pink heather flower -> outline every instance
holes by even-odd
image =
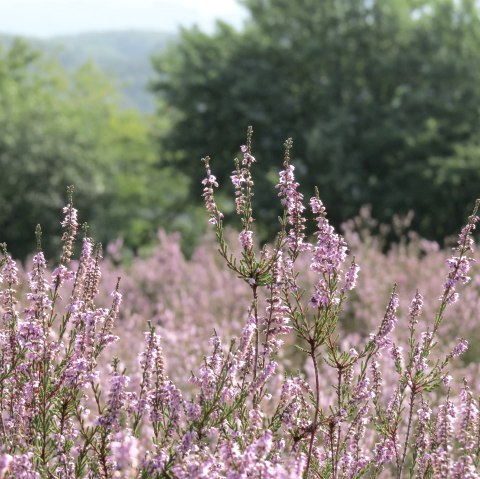
[[[200,387],[201,393],[206,400],[213,398],[217,390],[217,379],[224,361],[224,355],[218,337],[213,338],[214,348],[212,355],[206,358],[199,370],[199,375],[192,375],[189,381]]]
[[[458,343],[450,354],[451,357],[454,358],[458,357],[467,351],[469,344],[467,340],[462,338],[458,338]]]
[[[62,237],[63,246],[63,250],[61,260],[61,264],[64,265],[70,262],[70,259],[73,253],[73,244],[75,240],[78,228],[78,222],[77,218],[78,212],[70,202],[63,208],[63,212],[65,215],[64,220],[60,223],[65,230]]]
[[[153,331],[145,332],[145,349],[139,356],[139,361],[143,372],[140,387],[139,399],[136,407],[138,413],[143,413],[147,407],[148,401],[148,396],[151,396],[151,389],[153,385],[155,374],[155,386],[158,387],[159,383],[164,381],[164,367],[163,352],[160,344],[161,340],[160,336]]]
[[[287,159],[284,164],[285,169],[279,172],[279,181],[276,186],[279,190],[278,196],[281,198],[281,204],[287,209],[287,219],[288,223],[291,227],[289,231],[287,239],[289,247],[293,252],[308,250],[311,244],[305,243],[305,219],[303,214],[305,210],[303,203],[303,195],[297,191],[299,184],[295,181],[294,170],[294,166],[289,164]]]
[[[422,477],[428,465],[428,456],[427,452],[430,446],[431,439],[428,433],[430,420],[432,415],[432,411],[426,402],[422,401],[422,407],[418,409],[417,413],[418,415],[417,432],[415,436],[415,445],[417,449],[417,477]]]
[[[265,338],[263,355],[267,356],[277,352],[283,342],[278,337],[289,333],[293,328],[288,325],[289,321],[288,308],[282,298],[281,292],[283,279],[281,275],[282,263],[283,258],[281,252],[278,252],[278,257],[272,268],[272,273],[273,281],[271,285],[271,296],[267,300],[266,316],[263,321]]]
[[[11,455],[7,454],[3,454],[1,455],[0,456],[0,479],[4,478],[6,473],[8,472],[10,464],[11,463],[13,458]]]
[[[6,254],[5,257],[5,262],[0,270],[0,278],[6,286],[3,290],[0,288],[0,311],[3,321],[4,326],[11,326],[18,314],[15,306],[17,303],[13,286],[19,284],[17,265],[10,255]],[[10,342],[10,348],[13,348],[16,339],[11,335]]]
[[[305,454],[301,453],[295,460],[294,465],[291,469],[291,473],[289,476],[291,479],[303,477],[306,466],[307,459]]]
[[[456,411],[452,402],[447,398],[446,403],[439,406],[435,430],[435,438],[438,445],[431,455],[431,461],[433,468],[434,477],[448,477],[452,461],[452,456],[451,452],[453,447],[452,442],[454,435],[454,428],[456,416]]]
[[[81,290],[84,283],[87,271],[90,267],[91,263],[94,262],[93,253],[93,243],[91,239],[86,236],[83,240],[81,253],[78,267],[77,271],[75,275],[75,279],[74,288],[71,296],[70,307],[71,308],[78,303],[81,294]]]
[[[242,164],[248,167],[253,163],[257,162],[256,161],[255,157],[251,155],[248,151],[248,147],[246,145],[242,145],[241,148],[242,154],[243,152],[243,157]]]
[[[91,239],[87,237],[85,237],[82,244],[82,249],[80,258],[80,262],[86,264],[88,263],[92,256],[93,250],[93,244]]]
[[[476,227],[476,223],[480,221],[480,216],[474,215],[469,217],[468,222],[462,229],[458,239],[457,244],[456,250],[459,251],[463,249],[468,252],[474,253],[474,244],[472,234]],[[477,201],[476,208],[478,208],[478,199]]]
[[[349,291],[355,288],[358,276],[359,270],[360,272],[360,267],[356,264],[354,260],[353,260],[350,267],[349,268],[345,274],[345,283],[342,289],[342,292]]]
[[[326,211],[320,199],[313,197],[310,201],[311,209],[317,215],[317,222],[318,230],[315,234],[317,237],[317,243],[313,251],[312,261],[310,266],[313,271],[319,274],[319,279],[316,285],[311,299],[309,305],[314,308],[327,307],[331,301],[337,302],[337,298],[334,298],[335,286],[332,286],[338,279],[341,272],[341,266],[345,260],[347,255],[347,246],[343,238],[334,232],[334,228],[329,223],[326,217]]]
[[[16,479],[40,479],[40,475],[35,469],[33,462],[33,452],[29,452],[21,455],[16,455],[12,457],[9,466],[9,476]]]
[[[230,177],[235,189],[235,196],[236,210],[237,214],[244,216],[244,220],[248,223],[252,221],[251,215],[252,213],[252,209],[249,200],[253,194],[251,190],[254,184],[250,170],[251,165],[255,162],[255,158],[250,154],[247,146],[243,146],[241,147],[243,154],[243,159],[240,166],[238,159],[235,159],[236,170],[232,172],[231,178]]]
[[[44,280],[43,276],[47,267],[47,263],[44,256],[42,251],[39,251],[32,259],[32,271],[28,272],[28,277],[31,289],[36,289],[38,288],[43,289],[49,286],[43,285]],[[36,284],[40,281],[42,284]]]
[[[461,402],[460,414],[462,419],[459,434],[459,440],[464,448],[465,452],[472,452],[475,447],[477,440],[476,440],[479,423],[479,413],[476,400],[475,400],[466,380],[464,380],[464,386],[460,394]]]
[[[219,186],[215,176],[211,172],[209,164],[209,156],[203,159],[205,165],[207,176],[202,182],[204,186],[202,195],[205,201],[206,208],[210,215],[209,223],[216,225],[219,219],[223,218],[223,214],[219,211],[215,202],[213,189]]]
[[[5,262],[3,266],[0,271],[0,278],[5,284],[10,285],[15,285],[19,284],[18,275],[18,268],[15,262],[8,253],[5,257]]]
[[[299,377],[293,377],[295,378],[285,380],[282,386],[281,395],[281,402],[286,403],[301,397],[303,393],[310,394],[311,390],[309,384]]]
[[[169,419],[171,430],[178,427],[180,422],[181,416],[185,408],[185,403],[181,393],[170,380],[165,379],[159,382],[158,380],[154,389],[152,389],[148,399],[150,412],[149,416],[151,423],[164,423],[167,416]]]
[[[357,385],[354,390],[352,396],[351,400],[352,404],[357,404],[362,401],[371,397],[372,397],[370,386],[370,382],[368,378],[364,377]]]
[[[63,212],[65,215],[64,220],[60,223],[63,228],[73,227],[77,228],[78,226],[78,221],[77,219],[78,215],[78,211],[69,203],[63,208]]]
[[[118,336],[113,335],[112,332],[114,326],[118,319],[119,315],[120,307],[122,300],[122,294],[118,290],[118,283],[116,288],[111,294],[112,298],[112,304],[110,309],[104,317],[103,325],[99,334],[98,341],[99,339],[99,344],[102,348],[118,340]]]
[[[115,471],[113,477],[118,478],[125,478],[135,473],[139,463],[139,454],[138,439],[134,437],[128,429],[122,429],[114,435],[114,439],[110,444],[111,454],[111,458],[113,461]]]
[[[119,428],[120,424],[119,424],[121,412],[124,410],[127,396],[125,390],[125,389],[131,379],[125,375],[120,375],[113,373],[110,380],[110,390],[107,405],[107,410],[104,415],[98,419],[98,423],[105,428],[115,430]]]
[[[94,310],[85,312],[81,316],[83,321],[84,327],[84,343],[85,353],[93,356],[94,352],[94,348],[96,344],[97,328],[98,324],[105,324],[108,314],[108,310],[104,308],[98,308]],[[83,336],[80,333],[79,336]]]
[[[38,252],[33,258],[32,270],[28,275],[29,279],[30,293],[27,293],[27,298],[30,302],[30,307],[25,310],[26,315],[29,320],[36,319],[44,322],[47,311],[51,309],[51,301],[48,292],[50,286],[45,279],[45,275],[47,266],[44,256],[42,252]]]
[[[421,337],[419,344],[415,346],[412,366],[418,371],[425,371],[427,368],[427,355],[429,346],[431,343],[433,335],[432,332],[422,332]]]
[[[154,371],[154,367],[156,362],[157,355],[161,353],[160,336],[154,332],[149,331],[145,333],[145,350],[139,354],[139,362],[142,368],[143,372],[142,388],[148,389],[151,385],[152,376]]]
[[[376,467],[380,466],[386,463],[390,462],[394,459],[396,455],[396,451],[395,444],[392,440],[386,439],[381,443],[377,443],[374,448],[373,455],[373,462]]]
[[[393,359],[397,372],[401,372],[403,365],[403,348],[400,346],[395,345],[397,344],[392,344],[390,351],[391,358]]]
[[[262,388],[265,384],[273,375],[277,369],[279,364],[272,360],[265,368],[262,372],[255,380],[252,384],[250,390],[252,394]]]
[[[392,293],[384,318],[376,335],[371,335],[371,338],[379,348],[384,347],[388,342],[388,337],[394,329],[397,321],[396,315],[396,311],[398,307],[399,303],[399,299],[397,293]]]
[[[242,171],[238,172],[237,171],[233,171],[231,177],[230,176],[233,186],[234,184],[235,189],[239,190],[242,186],[242,185],[245,181],[245,179]]]
[[[58,457],[58,461],[56,471],[56,477],[60,477],[71,478],[75,477],[75,460],[70,454],[60,453]],[[60,447],[62,447],[66,439],[62,436],[58,436],[58,443]]]
[[[467,275],[472,265],[476,260],[472,258],[464,257],[457,257],[455,256],[447,260],[447,264],[451,272],[446,283],[445,287],[451,287],[456,285],[457,283],[466,284],[472,279]]]
[[[143,460],[141,464],[144,470],[148,473],[153,477],[157,475],[162,475],[165,471],[166,466],[170,459],[170,455],[165,450],[159,449],[154,455],[147,451]]]
[[[44,331],[42,323],[35,316],[31,316],[25,321],[20,322],[18,329],[18,340],[22,346],[28,348],[28,352],[27,354],[30,359],[38,359],[40,358],[44,336]]]
[[[263,414],[260,410],[256,409],[252,409],[249,413],[249,417],[250,423],[253,429],[259,429],[262,427],[263,421]]]
[[[237,353],[238,361],[240,362],[240,366],[244,362],[247,356],[250,345],[251,347],[251,342],[256,329],[257,328],[254,316],[251,316],[245,327],[244,327],[240,341],[240,345]]]
[[[442,383],[447,387],[449,386],[452,380],[453,379],[451,375],[444,375],[442,379]]]
[[[346,451],[340,458],[339,465],[341,473],[341,477],[344,477],[349,478],[353,477],[354,463],[354,458],[353,454],[349,451]]]
[[[459,295],[455,289],[458,284],[467,284],[470,280],[468,273],[475,260],[465,255],[468,253],[473,253],[474,249],[474,243],[472,234],[476,227],[476,223],[480,220],[477,215],[470,216],[467,224],[462,229],[457,242],[457,246],[453,250],[459,254],[451,258],[447,261],[450,271],[447,277],[447,280],[444,285],[444,292],[439,300],[444,301],[449,305],[458,302]],[[478,209],[479,203],[477,200],[475,211]]]
[[[401,403],[401,393],[397,384],[387,405],[386,413],[386,417],[389,421],[393,421],[394,419],[400,411]]]
[[[315,285],[313,294],[309,302],[309,306],[315,309],[318,308],[326,307],[330,304],[331,300],[331,296],[332,292],[329,289],[325,281],[321,280]]]
[[[410,319],[409,322],[411,329],[418,321],[418,317],[421,313],[423,307],[424,299],[423,301],[423,296],[417,291],[410,305],[409,310],[409,315]]]
[[[239,240],[241,245],[243,249],[247,250],[251,250],[253,246],[253,232],[250,230],[242,230],[239,235]]]
[[[75,276],[75,272],[68,270],[64,265],[60,265],[52,271],[52,284],[57,285],[57,283],[59,287],[63,285],[63,283],[67,281],[71,281]]]
[[[198,420],[201,416],[202,409],[198,403],[193,401],[189,401],[185,404],[186,414],[187,418],[191,421],[193,421]]]
[[[87,384],[97,376],[92,370],[92,364],[91,360],[82,355],[77,353],[72,357],[68,363],[63,375],[62,380],[68,387],[81,387]]]
[[[80,298],[83,304],[88,306],[93,304],[93,302],[99,291],[99,284],[101,276],[100,261],[102,259],[101,248],[97,246],[95,253],[95,257],[92,257],[86,266],[85,276],[84,277],[83,286]],[[74,296],[74,302],[77,298],[76,292]],[[75,287],[79,284],[76,281]]]
[[[479,477],[477,472],[476,461],[476,455],[472,454],[464,454],[456,461],[451,470],[453,472],[451,477],[458,478],[471,478],[476,479]]]
[[[448,295],[447,300],[447,304],[449,305],[454,304],[458,301],[459,297],[459,293],[457,292],[452,292]],[[441,300],[444,298],[442,297],[439,299]]]
[[[427,408],[419,408],[417,412],[419,420],[421,423],[426,424],[430,418],[431,416],[432,410],[431,412],[430,408],[426,407]]]
[[[326,213],[326,209],[320,199],[313,196],[310,200],[310,206],[314,214],[319,214],[324,216]]]
[[[231,179],[233,184],[235,188],[235,196],[236,210],[237,214],[242,215],[245,211],[246,197],[243,189],[243,185],[248,181],[244,175],[248,175],[248,171],[243,169],[241,170],[237,170],[232,173]]]

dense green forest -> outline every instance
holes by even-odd
[[[285,0],[243,0],[252,18],[240,33],[223,23],[212,36],[195,29],[183,32],[178,42],[154,60],[158,75],[156,90],[177,113],[175,122],[165,143],[163,159],[184,167],[199,185],[191,198],[199,196],[201,171],[197,159],[208,152],[213,158],[213,167],[222,182],[229,181],[233,158],[243,140],[245,125],[252,124],[255,130],[254,150],[259,160],[257,169],[257,210],[274,226],[278,212],[272,208],[269,198],[281,160],[284,138],[294,138],[293,154],[300,182],[310,195],[317,184],[336,225],[356,214],[363,204],[372,204],[374,216],[389,223],[394,215],[415,211],[414,227],[425,236],[439,240],[456,231],[480,191],[480,53],[480,23],[478,7],[473,0],[323,0],[303,0],[296,2]]]
[[[182,204],[181,200],[185,195],[185,182],[175,168],[158,168],[158,149],[153,134],[159,134],[166,129],[166,121],[142,115],[139,111],[122,106],[121,96],[108,77],[90,62],[71,73],[60,65],[23,41],[15,41],[8,47],[0,47],[0,186],[0,242],[6,241],[13,254],[22,257],[35,247],[33,231],[37,222],[41,223],[46,237],[59,235],[58,211],[64,203],[67,185],[75,185],[77,206],[90,225],[97,239],[103,243],[121,236],[129,247],[136,249],[151,242],[160,226],[169,224],[173,230],[182,219],[172,206]],[[47,251],[51,251],[55,244],[43,244]]]
[[[414,228],[428,238],[440,240],[456,231],[479,192],[480,176],[480,16],[474,0],[430,0],[301,0],[294,3],[283,0],[242,0],[251,14],[242,31],[220,22],[212,35],[192,27],[175,36],[149,32],[98,33],[43,40],[16,41],[4,36],[0,53],[0,204],[0,241],[13,242],[12,250],[20,256],[31,250],[35,217],[52,233],[58,229],[55,219],[66,185],[73,183],[77,188],[79,205],[101,241],[121,237],[135,250],[149,244],[159,227],[182,230],[187,248],[203,233],[200,203],[202,170],[200,157],[211,154],[213,168],[222,183],[227,183],[248,124],[254,127],[255,180],[259,186],[254,201],[262,223],[275,227],[279,210],[270,200],[282,159],[282,144],[287,137],[294,138],[293,161],[306,196],[311,194],[317,185],[336,225],[356,214],[362,205],[371,204],[374,216],[390,224],[394,215],[415,211]],[[225,196],[218,199],[226,214],[234,214],[233,200]],[[268,227],[259,236],[267,239]]]

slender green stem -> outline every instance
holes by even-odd
[[[409,415],[406,435],[404,443],[402,458],[398,468],[397,469],[397,479],[401,479],[402,473],[404,466],[406,458],[409,437],[410,435],[413,416],[413,412],[415,399],[416,395],[416,389],[414,385],[412,385],[411,394],[410,392]]]
[[[320,387],[319,382],[319,373],[315,347],[312,341],[311,345],[310,354],[313,363],[315,376],[315,410],[314,417],[309,445],[306,468],[304,475],[305,479],[307,479],[310,471],[312,458],[313,448],[315,437],[318,426],[319,404]]]

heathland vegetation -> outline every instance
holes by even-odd
[[[479,196],[480,12],[474,0],[324,0],[243,0],[251,15],[240,31],[220,22],[212,35],[189,28],[153,54],[150,87],[156,102],[155,112],[128,107],[111,73],[124,71],[125,61],[84,62],[81,51],[70,63],[23,40],[8,40],[0,50],[0,479],[301,478],[480,478],[479,326],[480,286],[474,236],[478,220]],[[94,35],[79,40],[85,52],[96,42],[134,48],[137,37]]]
[[[161,235],[161,244],[149,260],[138,258],[126,269],[102,261],[102,249],[84,232],[79,260],[71,261],[80,226],[70,187],[68,204],[64,208],[62,251],[56,267],[50,272],[42,248],[42,228],[36,230],[37,250],[24,274],[4,246],[0,266],[2,326],[0,368],[1,440],[0,477],[11,478],[251,478],[470,477],[479,477],[480,440],[475,357],[466,355],[470,341],[456,335],[465,332],[473,343],[478,335],[475,317],[479,299],[478,283],[464,296],[463,285],[469,283],[475,260],[473,234],[478,220],[478,199],[449,256],[438,252],[433,245],[413,235],[386,257],[378,243],[361,228],[371,220],[367,213],[345,228],[359,256],[350,255],[347,242],[330,224],[318,193],[310,199],[309,215],[290,159],[292,140],[286,140],[284,160],[276,185],[283,212],[273,246],[256,247],[254,198],[254,159],[250,129],[232,180],[241,230],[233,245],[224,228],[224,216],[216,204],[215,191],[219,185],[206,156],[203,195],[226,273],[213,256],[210,243],[185,262],[175,239]],[[311,242],[305,235],[307,215],[315,221],[315,236]],[[392,274],[404,280],[385,294],[385,285]],[[114,247],[109,250],[114,262],[120,259]],[[112,290],[110,306],[107,302],[106,287]],[[226,339],[235,329],[239,339]],[[120,312],[124,290],[126,309]],[[365,279],[358,285],[360,268]]]

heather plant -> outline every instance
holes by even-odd
[[[211,299],[217,315],[242,316],[243,305],[247,306],[237,339],[222,339],[237,327],[214,331],[208,345],[187,352],[177,351],[173,369],[164,350],[185,347],[205,336],[196,328],[195,305],[201,317],[203,306],[194,291],[203,269],[182,259],[176,239],[161,238],[164,245],[147,261],[135,258],[120,283],[109,263],[102,262],[102,250],[79,224],[71,190],[64,212],[63,248],[58,265],[50,274],[41,247],[41,228],[37,228],[37,249],[23,285],[17,266],[4,246],[0,269],[1,354],[0,359],[0,478],[244,478],[478,477],[480,430],[477,399],[466,376],[459,386],[455,362],[468,349],[468,341],[461,338],[453,344],[441,344],[446,314],[455,308],[473,267],[473,232],[478,221],[478,202],[460,233],[436,298],[428,298],[436,313],[427,318],[427,297],[420,289],[412,294],[403,325],[399,327],[400,286],[393,283],[377,325],[370,318],[362,323],[371,333],[354,333],[346,322],[355,317],[355,309],[366,310],[361,292],[360,255],[351,256],[345,239],[331,226],[317,190],[309,203],[316,231],[312,241],[306,237],[307,209],[290,158],[292,140],[286,140],[284,160],[277,187],[283,211],[273,246],[257,247],[254,208],[254,159],[251,128],[231,176],[241,228],[233,246],[214,196],[218,185],[209,158],[204,158],[203,198],[218,241],[219,255],[245,292],[233,289],[219,306]],[[183,377],[171,379],[183,356],[191,360],[195,352],[207,351],[202,361],[191,369],[187,386]],[[140,321],[144,332],[136,366],[128,357],[127,349],[135,349]],[[113,291],[109,307],[100,293],[102,268]],[[183,307],[187,313],[179,330],[163,340],[160,335],[178,326],[172,317]],[[84,230],[78,261],[73,261],[76,238]],[[123,287],[129,300],[122,318],[120,311]],[[391,254],[409,258],[403,246]],[[150,263],[150,274],[140,283],[139,277]],[[181,284],[192,272],[197,273],[192,281]],[[355,228],[348,229],[347,237],[355,238]],[[154,277],[154,264],[164,273]],[[232,310],[223,306],[238,299]],[[165,285],[172,279],[175,292]],[[161,296],[156,296],[156,287],[163,288]],[[216,281],[232,281],[226,275]]]

